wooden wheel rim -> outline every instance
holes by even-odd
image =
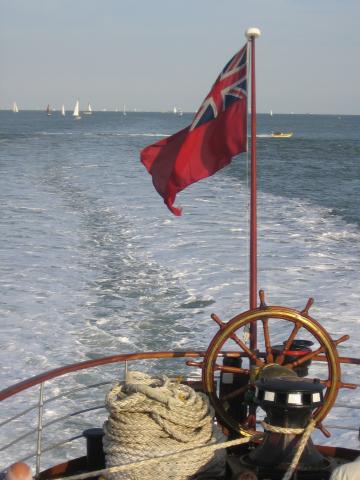
[[[267,306],[260,308],[249,310],[234,317],[214,336],[207,350],[204,360],[202,372],[202,376],[204,389],[215,409],[220,422],[234,431],[246,436],[252,435],[253,431],[245,427],[228,415],[218,397],[215,390],[214,373],[216,360],[219,352],[225,343],[235,331],[247,324],[270,318],[277,319],[287,320],[293,323],[298,323],[314,336],[321,346],[325,348],[324,354],[326,355],[329,374],[330,385],[327,389],[324,399],[324,404],[315,411],[313,417],[318,425],[324,419],[334,403],[336,399],[339,387],[341,376],[340,364],[336,347],[330,336],[318,322],[308,315],[299,311],[285,307],[277,306]]]

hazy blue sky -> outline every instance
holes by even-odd
[[[61,0],[0,0],[0,108],[8,108],[15,99],[21,108],[44,108],[48,102],[57,109],[63,102],[70,109],[78,96],[83,106],[90,101],[95,108],[113,109],[124,105],[141,110],[168,110],[175,104],[185,110],[195,110],[203,100],[219,71],[234,52],[245,43],[244,30],[250,26],[258,26],[263,32],[257,43],[257,87],[258,111],[360,114],[360,0]]]

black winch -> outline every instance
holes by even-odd
[[[263,442],[252,452],[241,457],[241,465],[257,472],[258,478],[281,479],[292,461],[303,433],[280,432],[282,428],[297,429],[306,429],[312,417],[312,411],[321,406],[324,400],[323,395],[324,384],[323,386],[318,379],[306,379],[295,376],[294,372],[278,365],[267,367],[255,383],[255,401],[266,413],[264,427],[265,433]],[[300,459],[297,469],[297,479],[311,479],[324,480],[329,478],[330,462],[318,452],[311,439],[309,438]],[[280,431],[275,431],[276,427],[280,427]]]

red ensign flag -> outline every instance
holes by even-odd
[[[182,210],[173,206],[176,194],[191,184],[209,176],[230,163],[232,156],[247,150],[247,46],[245,45],[228,63],[222,71],[195,116],[191,125],[169,137],[144,148],[141,152],[141,161],[152,176],[154,186],[172,213],[180,216]]]

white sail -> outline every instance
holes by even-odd
[[[65,108],[64,103],[61,108],[61,115],[64,116],[65,116]]]
[[[123,115],[126,115],[126,106],[124,103],[123,108]]]
[[[273,113],[271,109],[270,112],[270,116],[273,116]]]
[[[77,100],[74,108],[73,115],[74,117],[80,119],[78,118],[82,118],[80,117],[79,104],[79,100]]]
[[[89,102],[88,105],[87,110],[83,112],[83,113],[87,115],[91,115],[92,113],[92,108]]]
[[[176,114],[177,112],[177,108],[175,105],[173,108],[173,113]]]
[[[16,102],[13,102],[13,105],[12,110],[14,113],[18,113],[19,111],[18,107]]]

